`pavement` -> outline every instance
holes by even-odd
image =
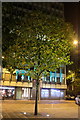
[[[39,120],[37,119],[42,120],[40,119],[45,120],[49,119],[52,120],[70,120],[68,119],[73,120],[80,120],[80,106],[76,105],[75,102],[76,101],[62,100],[44,100],[38,101],[38,115],[36,116],[34,115],[34,111],[35,101],[31,100],[2,100],[0,103],[0,109],[1,107],[0,112],[1,120],[19,120],[17,119],[22,120]]]

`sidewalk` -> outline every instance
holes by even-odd
[[[38,115],[36,116],[34,116],[34,105],[35,101],[29,100],[30,101],[22,100],[3,100],[2,103],[2,114],[3,118],[12,119],[12,118],[16,120],[17,119],[22,119],[22,118],[27,120],[30,119],[42,119],[42,118],[46,119],[49,118],[47,119],[58,118],[56,119],[61,118],[61,119],[62,120],[62,118],[67,118],[69,119],[68,120],[70,119],[68,118],[71,118],[75,119],[73,118],[77,119],[78,117],[78,108],[79,108],[75,103],[74,101],[57,100],[42,100],[38,102]]]

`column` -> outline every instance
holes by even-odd
[[[44,81],[46,81],[46,77],[44,77]]]
[[[52,72],[50,70],[50,82],[52,82]]]
[[[16,87],[15,90],[15,95],[14,99],[20,100],[21,98],[22,100],[22,88],[18,87]]]
[[[28,76],[28,80],[30,81],[30,76]],[[28,70],[30,70],[29,68]]]
[[[62,82],[62,68],[60,68],[60,82]]]

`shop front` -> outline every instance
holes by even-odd
[[[0,97],[1,95],[0,99],[5,100],[10,100],[8,99],[12,100],[11,99],[19,100],[24,99],[22,100],[26,99],[25,100],[31,99],[31,88],[27,88],[17,87],[7,87],[9,86],[4,87],[6,86],[2,87],[4,86],[0,87]]]
[[[23,87],[25,88],[19,87],[0,87],[0,93],[2,98],[0,98],[1,99],[6,100],[10,99],[19,100],[35,100],[35,88],[33,87],[34,88],[29,88]],[[48,88],[41,88],[39,93],[38,96],[39,94],[39,99],[42,100],[55,100],[64,99],[64,98],[66,91],[64,89],[60,89]]]
[[[50,88],[42,88],[41,91],[41,100],[46,100],[44,99],[49,100],[47,99],[51,100],[55,100],[64,99],[65,94],[65,90],[58,89]]]
[[[0,87],[0,91],[1,97],[0,99],[14,99],[15,89],[14,87]]]

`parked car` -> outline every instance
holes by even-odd
[[[75,103],[79,105],[80,105],[80,95],[77,95],[76,99],[75,97]]]
[[[66,100],[75,100],[75,96],[67,95],[65,97]]]

